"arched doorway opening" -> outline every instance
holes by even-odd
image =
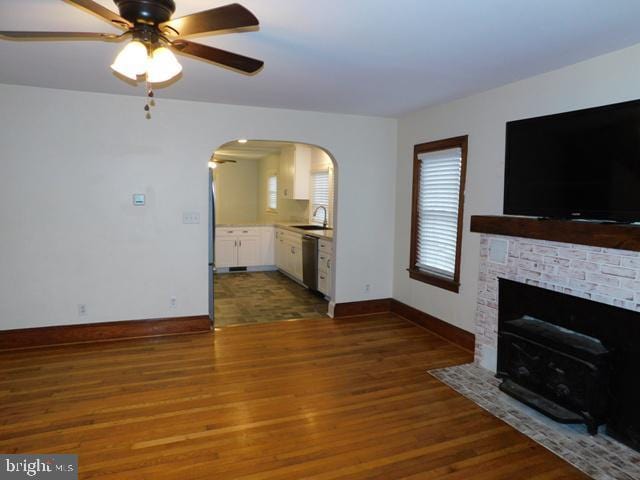
[[[337,245],[337,166],[333,157],[326,149],[305,143],[286,141],[238,139],[221,145],[213,154],[209,162],[210,196],[210,316],[215,327],[315,318],[327,315],[330,303],[335,296],[335,253]]]

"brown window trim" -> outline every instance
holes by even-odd
[[[410,262],[408,270],[410,278],[457,293],[460,287],[460,271],[463,219],[464,197],[467,157],[468,135],[466,135],[414,145],[413,174],[412,209],[411,220],[411,233]],[[424,153],[448,149],[461,147],[461,169],[457,229],[456,252],[454,279],[449,279],[415,267],[417,256],[417,221],[418,209],[420,161],[417,156]]]

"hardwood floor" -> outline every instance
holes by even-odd
[[[575,479],[587,477],[427,374],[426,370],[471,361],[471,354],[392,314],[340,319],[318,319],[224,328],[214,333],[55,347],[0,353],[0,451],[7,453],[79,453],[81,479],[400,479]]]
[[[215,304],[214,302],[215,325],[219,327],[233,325],[243,325],[249,323],[263,323],[283,320],[309,318],[315,318],[326,315],[328,308],[328,303],[323,297],[308,290],[278,271],[256,272],[222,273],[214,275]]]

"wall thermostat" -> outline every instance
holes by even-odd
[[[144,206],[145,204],[145,195],[143,194],[133,194],[133,205],[136,206]]]

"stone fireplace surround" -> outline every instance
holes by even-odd
[[[640,252],[634,251],[512,236],[484,233],[481,237],[480,263],[475,328],[476,341],[475,360],[480,366],[495,372],[498,334],[498,278],[504,278],[635,311],[640,311]]]
[[[605,224],[556,220],[540,220],[528,217],[494,216],[471,216],[471,231],[481,234],[480,262],[475,323],[475,364],[451,367],[430,373],[466,397],[597,480],[628,480],[640,478],[640,459],[638,452],[607,435],[588,436],[583,425],[563,425],[544,416],[500,391],[497,386],[501,381],[491,372],[496,372],[499,316],[498,302],[500,277],[506,279],[640,313],[640,225]]]

